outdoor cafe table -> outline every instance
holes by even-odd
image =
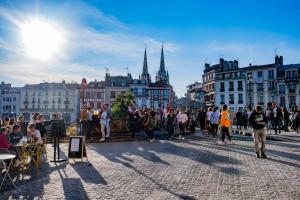
[[[26,161],[28,157],[33,157],[40,154],[41,147],[40,144],[32,143],[19,143],[12,146],[15,148],[15,149],[21,160],[21,165],[24,167],[26,163]],[[40,161],[40,156],[35,157],[37,158],[33,158],[33,160],[38,170],[39,167]]]
[[[9,178],[13,186],[15,187],[15,184],[14,184],[12,179],[9,173],[9,171],[13,162],[13,160],[16,156],[12,154],[0,154],[0,164],[3,168],[5,172],[3,179],[0,186],[0,191],[1,189],[3,184],[7,176]],[[9,162],[8,167],[5,163],[5,160],[9,160]]]

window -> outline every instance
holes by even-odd
[[[260,105],[264,105],[264,96],[260,95],[258,99],[259,99],[258,105],[259,104]]]
[[[263,77],[263,71],[258,71],[257,74],[258,77]]]
[[[229,102],[230,104],[234,104],[234,94],[229,94]]]
[[[116,96],[116,92],[115,91],[111,91],[111,95],[110,96],[111,98],[115,98]]]
[[[274,77],[274,71],[273,70],[269,70],[268,73],[268,77]]]
[[[243,103],[243,94],[239,93],[241,94],[238,94],[238,103],[241,104]]]
[[[289,93],[295,93],[296,91],[296,84],[290,84],[288,85]]]
[[[279,94],[285,94],[285,85],[279,85]]]
[[[225,86],[224,82],[221,82],[220,85],[220,91],[225,91]]]
[[[285,96],[281,96],[280,99],[280,106],[283,107],[285,106]]]
[[[286,78],[291,78],[291,71],[286,71]]]
[[[296,100],[295,96],[290,96],[290,106],[294,106],[296,104]]]
[[[271,90],[274,90],[275,89],[274,82],[272,81],[270,82],[269,83],[269,88],[267,89]]]
[[[238,81],[238,90],[243,90],[243,85],[242,81]]]
[[[297,78],[298,75],[296,70],[293,70],[292,72],[292,76],[293,78]]]
[[[234,89],[234,82],[229,82],[229,91],[233,91]]]
[[[263,85],[263,83],[258,83],[258,86],[257,91],[263,91],[264,90]]]

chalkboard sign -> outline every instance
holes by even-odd
[[[85,137],[83,136],[72,136],[70,137],[69,138],[69,145],[68,156],[69,158],[78,159],[82,159],[83,157],[87,157],[87,155],[85,143]]]

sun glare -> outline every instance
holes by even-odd
[[[27,55],[35,59],[42,60],[47,60],[51,59],[54,55],[58,53],[61,47],[62,43],[62,36],[60,32],[53,26],[49,23],[38,20],[34,20],[30,22],[22,25],[21,28],[22,35],[22,39]]]

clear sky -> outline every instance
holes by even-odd
[[[36,83],[44,81],[59,81],[63,80],[80,82],[83,76],[89,80],[104,80],[105,67],[108,67],[111,74],[126,74],[126,67],[137,79],[142,70],[144,48],[147,47],[148,57],[148,67],[153,80],[159,67],[161,45],[164,44],[166,66],[170,76],[170,81],[179,97],[183,96],[186,91],[186,86],[195,81],[202,81],[203,66],[205,62],[216,64],[221,56],[226,59],[238,59],[241,67],[246,67],[249,63],[256,64],[274,63],[275,48],[278,55],[284,56],[284,63],[300,63],[300,0],[246,0],[242,1],[226,0],[198,0],[127,0],[61,1],[48,0],[38,1],[1,1],[0,3],[0,80],[12,83],[17,86],[27,83]],[[48,22],[54,26],[62,35],[63,40],[59,52],[49,60],[38,60],[28,57],[24,49],[24,40],[22,43],[20,27],[36,17]]]

